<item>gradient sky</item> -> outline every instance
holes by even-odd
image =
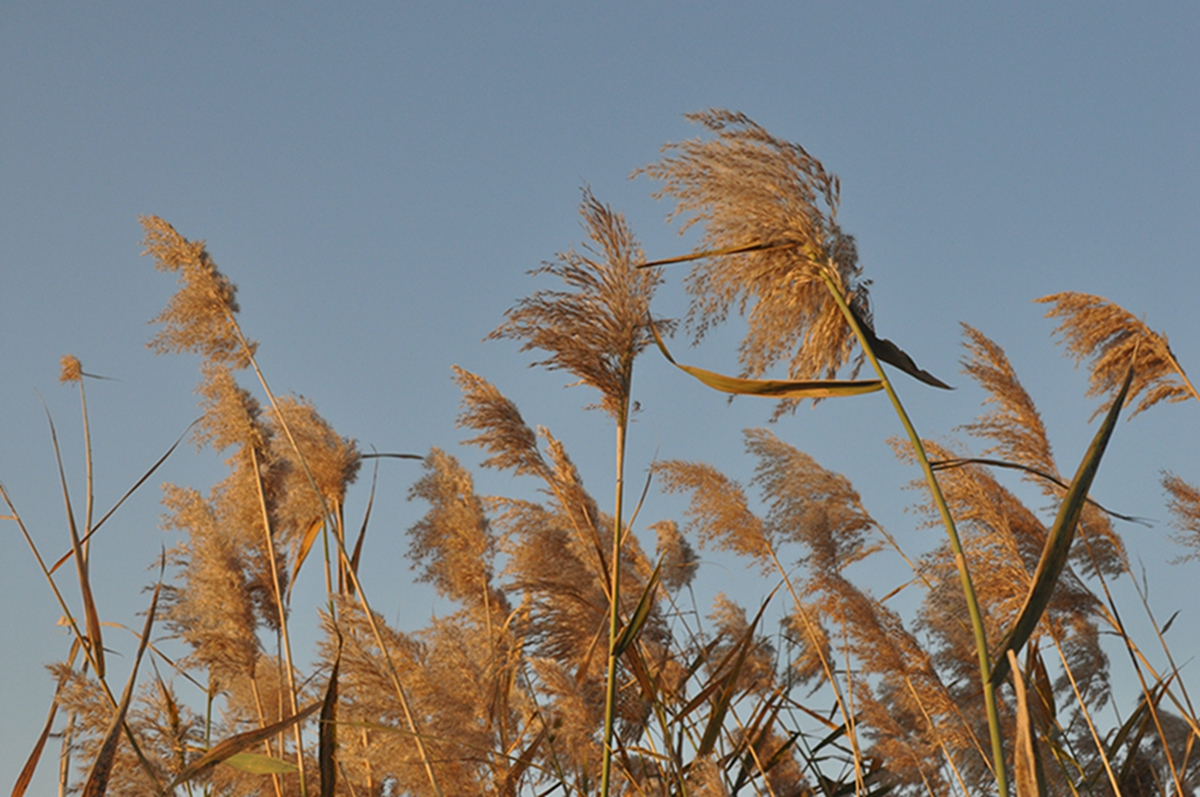
[[[77,391],[57,384],[59,356],[71,352],[108,381],[88,382],[98,507],[105,511],[196,418],[196,358],[154,356],[144,345],[175,284],[140,256],[138,214],[159,214],[208,249],[240,290],[241,319],[275,390],[308,396],[339,432],[378,450],[424,453],[436,445],[473,464],[476,452],[459,446],[452,363],[484,375],[565,442],[603,506],[612,490],[611,430],[605,415],[580,409],[595,398],[557,374],[534,370],[512,342],[481,342],[515,299],[546,286],[525,273],[581,239],[577,213],[582,185],[624,213],[652,259],[687,252],[645,178],[628,179],[666,144],[699,134],[682,114],[715,106],[743,111],[777,136],[801,143],[842,179],[841,223],[857,236],[864,273],[872,279],[878,329],[959,390],[944,394],[898,376],[897,384],[922,434],[944,440],[979,412],[983,394],[959,373],[961,320],[1002,344],[1044,415],[1062,470],[1072,473],[1094,430],[1084,374],[1063,357],[1034,298],[1065,289],[1104,295],[1166,332],[1185,366],[1200,372],[1200,4],[536,3],[180,4],[7,2],[0,12],[0,476],[45,556],[58,556],[69,544],[43,400],[56,422],[73,497],[80,502],[84,481]],[[1120,525],[1161,620],[1181,609],[1174,631],[1181,660],[1196,652],[1198,563],[1176,565],[1158,477],[1163,468],[1200,483],[1200,405],[1162,406],[1119,427],[1092,494],[1113,509],[1153,519],[1154,528]],[[54,598],[14,523],[0,520],[0,785],[12,783],[44,719],[54,686],[43,668],[69,649]],[[918,496],[903,489],[918,474],[894,461],[885,439],[902,431],[878,394],[802,408],[773,431],[855,482],[868,508],[915,554],[940,539],[904,509]],[[650,352],[639,364],[634,389],[643,410],[632,431],[631,482],[654,457],[708,460],[744,480],[753,468],[742,452],[741,428],[766,424],[771,404],[709,393]],[[159,486],[164,480],[205,490],[222,476],[220,457],[183,446],[97,537],[91,558],[102,618],[139,627],[153,558],[174,536],[159,527]],[[419,628],[440,605],[425,586],[411,586],[404,532],[426,509],[405,499],[418,464],[384,461],[362,577],[375,606],[403,628]],[[736,320],[696,349],[673,343],[679,360],[731,373],[742,328]],[[771,584],[709,555],[700,578],[750,601]],[[315,568],[297,591],[296,625],[310,626],[321,588]],[[668,273],[656,310],[681,316],[683,268]],[[109,630],[117,674],[128,668],[133,636]],[[528,491],[504,474],[479,474],[480,492]],[[652,492],[639,527],[680,511]],[[882,564],[871,585],[881,595],[906,575]],[[362,518],[366,478],[349,498],[350,518]],[[64,570],[59,582],[77,605],[73,576]],[[34,791],[51,788],[47,761]]]

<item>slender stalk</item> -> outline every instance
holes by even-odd
[[[390,676],[409,729],[412,735],[435,797],[442,797],[442,791],[428,755],[422,736],[417,730],[416,721],[400,682],[399,676],[383,638],[362,586],[352,568],[346,567],[363,609],[369,626],[388,667]],[[278,418],[281,426],[301,465],[310,484],[321,504],[325,523],[324,541],[327,546],[332,516],[325,497],[321,492],[286,420],[253,354],[253,349],[246,340],[235,317],[227,308],[226,316]],[[336,624],[336,604],[331,590],[328,595],[331,618]],[[339,555],[349,564],[350,557],[340,539],[336,539]],[[326,563],[329,556],[327,548]]]
[[[610,564],[610,614],[603,741],[603,750],[600,795],[606,797],[609,793],[612,762],[612,742],[615,722],[617,665],[616,644],[620,629],[620,555],[623,532],[622,524],[623,504],[623,475],[628,419],[628,382],[617,421],[616,456],[616,479],[613,542]]]
[[[840,289],[827,268],[819,268],[818,271],[879,378],[910,440],[914,453],[928,483],[933,500],[937,506],[947,533],[971,622],[978,660],[987,713],[999,797],[1008,797],[1004,751],[994,686],[991,682],[991,665],[987,640],[981,613],[966,560],[956,526],[935,474],[930,465],[921,440],[891,383],[867,341],[863,332]]]
[[[298,710],[296,696],[297,692],[288,627],[270,524],[270,517],[266,504],[257,449],[251,444],[250,449],[263,525],[266,546],[271,570],[273,595],[279,615],[280,632],[284,651],[290,710],[294,715]],[[301,723],[294,723],[293,730],[296,742],[296,750],[300,789],[302,794],[307,793],[301,727]]]
[[[81,376],[79,384],[85,448],[86,486],[86,495],[84,531],[81,547],[84,560],[88,558],[89,547],[88,542],[92,528],[92,524],[94,504],[94,492],[93,463],[90,428],[83,379]]]

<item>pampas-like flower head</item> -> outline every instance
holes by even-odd
[[[717,135],[714,140],[692,140],[666,146],[667,157],[641,171],[664,184],[655,196],[672,198],[677,204],[671,216],[683,218],[682,231],[699,222],[705,231],[699,248],[707,252],[763,245],[759,251],[701,260],[686,281],[693,298],[687,321],[697,340],[712,326],[725,320],[732,306],[747,316],[749,329],[739,352],[745,376],[758,377],[777,362],[788,360],[789,376],[794,379],[831,378],[849,360],[855,337],[820,276],[819,269],[827,269],[860,317],[870,325],[866,285],[861,279],[853,237],[843,233],[836,219],[840,182],[800,146],[774,137],[743,115],[723,110],[712,110],[687,116]]]
[[[1146,393],[1129,419],[1162,401],[1179,402],[1193,396],[1182,370],[1170,349],[1166,336],[1154,331],[1126,310],[1104,298],[1083,293],[1063,292],[1039,298],[1037,302],[1054,304],[1045,316],[1062,318],[1055,332],[1062,336],[1069,354],[1078,362],[1092,360],[1088,396],[1115,395],[1123,382],[1127,369],[1132,365],[1135,371],[1126,402],[1130,406],[1139,394]],[[1111,398],[1092,415],[1105,413],[1111,404]]]
[[[145,232],[145,254],[153,256],[158,270],[178,272],[181,288],[171,299],[168,305],[152,322],[162,324],[163,328],[148,345],[158,353],[192,352],[201,354],[211,362],[228,364],[235,368],[245,368],[256,344],[249,343],[249,352],[241,345],[233,319],[239,309],[235,299],[236,287],[218,268],[207,252],[203,241],[188,241],[167,222],[155,215],[140,218]]]
[[[619,421],[626,413],[634,358],[653,340],[648,324],[650,300],[661,277],[657,270],[637,270],[637,264],[644,262],[644,254],[622,217],[585,190],[580,211],[588,240],[582,253],[570,250],[531,273],[558,276],[569,289],[561,291],[542,290],[520,301],[507,312],[507,320],[488,337],[525,340],[522,350],[539,349],[549,353],[549,357],[534,364],[572,372],[581,383],[594,387],[603,394],[599,406]]]

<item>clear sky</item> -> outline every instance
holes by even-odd
[[[864,272],[872,279],[878,329],[959,390],[947,394],[897,379],[921,433],[943,440],[979,412],[982,394],[959,373],[961,320],[1002,344],[1043,413],[1063,471],[1072,472],[1093,432],[1084,374],[1063,357],[1034,298],[1065,289],[1106,295],[1166,333],[1185,366],[1200,373],[1200,4],[739,3],[3,3],[0,8],[0,475],[44,554],[57,556],[69,545],[43,401],[54,416],[75,500],[83,490],[78,393],[57,383],[59,356],[70,352],[110,381],[88,383],[99,507],[106,510],[196,418],[196,359],[155,356],[143,346],[175,284],[140,256],[138,214],[160,214],[188,238],[201,238],[239,289],[243,324],[275,389],[307,395],[337,430],[367,447],[423,454],[436,445],[474,463],[476,454],[459,446],[452,363],[483,374],[566,442],[598,498],[611,495],[611,429],[582,388],[562,391],[563,377],[532,370],[512,342],[481,342],[514,300],[544,286],[525,272],[580,240],[577,211],[582,185],[624,213],[652,259],[686,252],[645,178],[628,179],[667,143],[699,134],[682,114],[715,106],[743,111],[777,136],[801,143],[842,179],[841,223],[858,238]],[[1162,406],[1120,427],[1092,494],[1116,510],[1155,519],[1155,527],[1121,526],[1162,619],[1179,609],[1178,644],[1197,633],[1197,562],[1172,566],[1159,469],[1200,483],[1200,404]],[[54,686],[43,668],[69,647],[53,596],[13,523],[0,522],[0,785],[12,783],[43,721]],[[653,457],[710,460],[741,479],[750,472],[739,430],[766,423],[772,406],[742,398],[729,405],[650,353],[639,364],[630,466],[640,475]],[[855,481],[869,509],[916,554],[937,539],[904,509],[917,495],[902,488],[917,475],[894,461],[884,440],[901,431],[879,395],[804,407],[773,431]],[[96,538],[92,564],[103,619],[138,626],[154,556],[174,538],[159,528],[159,486],[164,480],[205,489],[223,475],[218,457],[183,446]],[[410,586],[404,532],[426,509],[405,501],[417,464],[384,462],[363,579],[378,609],[406,629],[420,627],[439,606],[426,588]],[[675,340],[679,360],[733,372],[740,326],[695,349]],[[712,560],[707,574],[723,589],[755,595],[757,577]],[[683,269],[669,273],[657,311],[681,315]],[[297,623],[320,597],[316,570],[298,592]],[[507,476],[482,474],[481,492],[521,491]],[[647,524],[680,508],[655,497],[644,511]],[[133,640],[110,630],[108,639],[127,668]],[[891,572],[878,575],[878,595],[904,578]],[[350,497],[350,517],[361,517],[365,488]],[[71,574],[59,580],[77,605]]]

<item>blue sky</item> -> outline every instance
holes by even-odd
[[[197,416],[193,357],[155,357],[144,345],[174,283],[140,256],[138,214],[159,214],[208,249],[239,288],[243,324],[275,389],[307,395],[337,430],[379,450],[424,453],[436,445],[474,463],[475,452],[459,447],[452,363],[484,375],[565,441],[599,499],[611,494],[611,428],[581,388],[562,391],[562,375],[529,370],[513,342],[481,342],[514,300],[544,286],[525,273],[580,240],[577,211],[582,185],[624,213],[652,259],[686,252],[645,178],[628,179],[667,143],[699,134],[682,114],[715,106],[743,111],[777,136],[801,143],[842,179],[841,223],[857,237],[880,329],[958,390],[944,394],[900,378],[900,389],[923,435],[943,439],[978,413],[983,395],[959,373],[961,320],[1002,344],[1043,412],[1063,470],[1071,473],[1094,431],[1084,375],[1062,356],[1033,298],[1064,289],[1103,294],[1167,333],[1184,364],[1200,371],[1200,134],[1200,5],[704,3],[54,4],[13,2],[0,6],[0,477],[45,554],[60,554],[68,542],[43,400],[54,417],[76,500],[83,490],[78,394],[57,384],[59,356],[70,352],[111,381],[88,383],[99,507],[108,508]],[[1200,405],[1163,406],[1120,427],[1093,493],[1109,507],[1157,520],[1153,529],[1124,526],[1135,566],[1146,565],[1155,608],[1164,617],[1182,608],[1176,629],[1196,629],[1195,563],[1174,566],[1158,476],[1163,467],[1199,482]],[[52,594],[12,522],[0,522],[0,781],[12,782],[46,713],[53,687],[43,668],[68,648]],[[803,408],[773,431],[854,480],[871,512],[916,553],[934,540],[905,509],[917,495],[902,489],[915,474],[893,460],[885,438],[901,432],[883,398],[871,396]],[[649,354],[638,366],[631,464],[638,475],[654,457],[710,460],[741,479],[750,473],[739,430],[766,423],[771,406],[741,398],[730,406]],[[153,557],[174,539],[158,526],[161,481],[206,488],[222,476],[219,457],[183,447],[96,539],[93,564],[103,619],[138,626]],[[425,510],[404,497],[420,471],[414,463],[384,463],[364,580],[378,608],[405,628],[419,628],[439,605],[426,588],[410,586],[404,532]],[[673,343],[679,360],[732,372],[740,330],[736,320],[695,350]],[[713,560],[710,571],[724,590],[757,593],[757,577]],[[678,269],[659,293],[659,313],[680,316],[686,308]],[[505,474],[479,474],[481,492],[521,491]],[[679,503],[653,499],[646,523],[678,511]],[[317,604],[316,572],[300,598]],[[881,594],[904,575],[879,573]],[[111,632],[126,664],[133,645]],[[362,488],[350,500],[352,517],[366,502]]]

